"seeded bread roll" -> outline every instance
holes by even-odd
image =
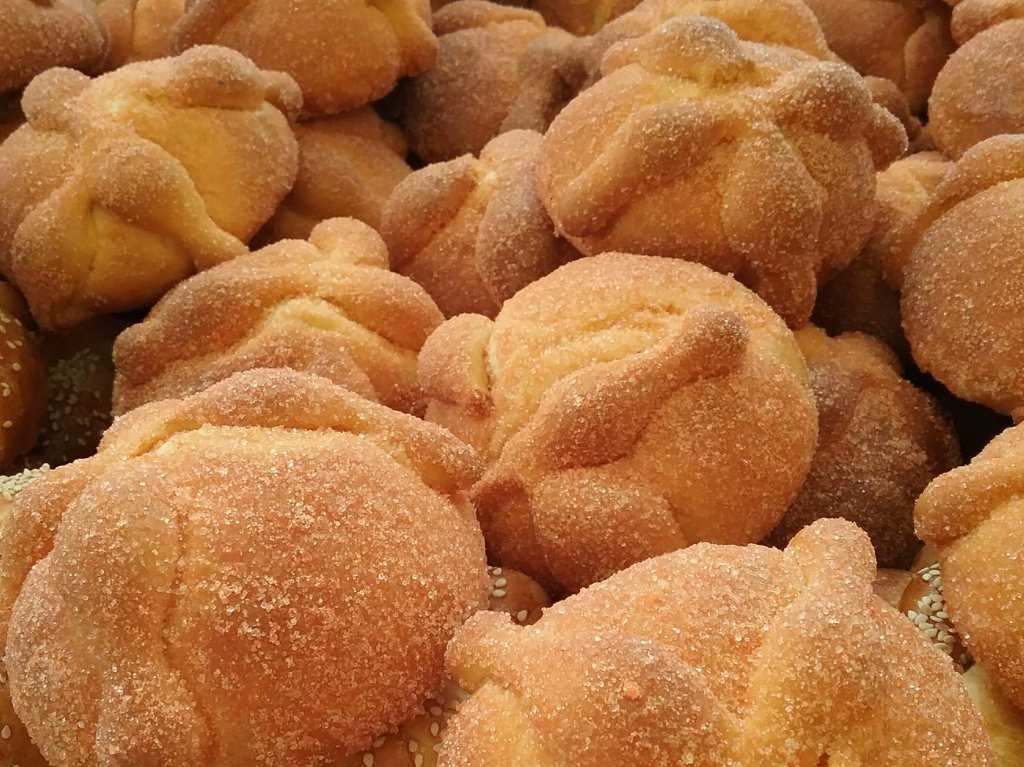
[[[737,277],[757,292],[794,327],[803,324],[811,314],[819,283],[848,265],[870,233],[874,210],[875,172],[905,152],[907,137],[895,117],[874,102],[861,77],[846,65],[823,61],[784,46],[744,42],[723,22],[705,17],[676,17],[646,35],[618,42],[605,52],[601,66],[604,77],[563,108],[546,135],[538,164],[538,192],[558,230],[586,255],[614,250],[695,260]]]
[[[517,130],[505,133],[488,143],[478,158],[469,155],[418,170],[398,184],[384,207],[381,231],[392,253],[395,269],[416,281],[430,293],[446,316],[473,312],[493,317],[514,293],[577,255],[571,245],[555,235],[553,225],[535,191],[536,164],[542,138],[538,133]]]
[[[106,317],[88,322],[67,333],[44,335],[41,345],[47,371],[47,408],[37,447],[31,454],[32,465],[44,464],[56,467],[94,454],[103,434],[112,422],[112,395],[115,373],[112,352],[116,337],[126,326],[126,320]]]
[[[930,129],[939,148],[950,157],[959,157],[971,147],[984,140],[997,135],[1024,132],[1024,61],[1019,54],[1024,46],[1024,0],[964,0],[954,9],[952,27],[953,35],[960,47],[950,58],[938,77],[929,103]]]
[[[1019,223],[1024,211],[1024,135],[990,138],[969,150],[945,176],[926,206],[917,214],[898,240],[894,263],[904,263],[902,301],[903,325],[917,364],[924,371],[930,373],[956,395],[1019,419],[1024,415],[1024,231]]]
[[[700,544],[641,563],[551,608],[534,627],[515,627],[505,616],[480,612],[458,631],[448,651],[447,664],[456,681],[473,694],[450,723],[439,767],[507,767],[530,764],[551,767],[593,767],[624,764],[759,767],[766,765],[899,765],[903,767],[991,767],[995,764],[980,717],[952,665],[920,636],[916,629],[871,591],[875,570],[868,538],[851,523],[828,519],[799,532],[784,552],[759,546],[735,547]]]
[[[870,536],[878,562],[886,566],[908,566],[921,546],[914,534],[913,511],[915,500],[933,478],[959,465],[960,455],[956,435],[935,401],[902,377],[899,362],[891,350],[876,339],[860,334],[845,334],[833,339],[811,325],[795,334],[807,361],[819,415],[819,437],[815,457],[803,488],[769,539],[775,545],[783,545],[802,528],[819,518],[843,518],[857,524]]]
[[[388,94],[401,78],[419,74],[433,67],[437,53],[437,41],[431,30],[431,10],[428,0],[395,0],[386,4],[371,4],[358,0],[251,0],[189,0],[186,13],[175,27],[172,43],[177,52],[201,44],[219,44],[242,52],[262,68],[287,72],[296,79],[303,93],[303,105],[307,114],[333,114],[361,107]]]
[[[1024,709],[1024,571],[1019,564],[1024,538],[1024,427],[1014,426],[997,437],[967,466],[957,468],[935,479],[916,502],[915,519],[919,537],[937,549],[941,569],[942,591],[952,623],[957,627],[970,654],[985,667],[1012,702]]]
[[[863,74],[892,80],[906,95],[912,111],[918,114],[925,109],[936,76],[955,47],[949,30],[950,10],[939,0],[806,0],[820,22],[829,45],[839,56]]]
[[[97,14],[93,0],[0,0],[0,93],[17,89],[27,84],[37,75],[52,67],[70,67],[88,70],[97,68],[107,51],[108,43],[105,29]]]
[[[297,170],[297,146],[287,119],[301,104],[298,89],[287,75],[262,72],[240,54],[221,48],[196,48],[179,57],[132,64],[92,80],[71,70],[53,69],[33,80],[22,100],[28,122],[0,146],[0,270],[22,290],[39,325],[45,329],[69,328],[93,316],[146,307],[172,286],[193,273],[246,252],[245,242],[262,226],[291,187]]]
[[[302,122],[294,126],[300,154],[298,175],[294,186],[264,230],[271,242],[282,239],[307,239],[317,224],[327,219],[343,217],[355,218],[375,229],[380,229],[382,208],[395,187],[412,171],[406,162],[407,144],[405,137],[397,126],[382,119],[369,107],[335,116]]]
[[[479,315],[462,315],[447,321],[431,335],[420,354],[418,374],[428,400],[427,417],[479,448],[492,465],[472,493],[495,564],[517,568],[556,591],[575,591],[637,561],[703,540],[738,543],[760,540],[772,530],[798,492],[809,468],[817,435],[817,419],[803,356],[785,324],[757,297],[734,280],[682,260],[613,254],[577,260],[524,288],[505,304],[493,321]]]
[[[480,472],[474,452],[439,428],[367,401],[314,375],[265,370],[243,373],[190,398],[157,402],[119,420],[107,434],[97,456],[53,471],[20,494],[0,535],[0,636],[13,704],[33,741],[51,764],[154,764],[217,767],[240,764],[285,767],[333,763],[398,727],[441,685],[444,647],[459,623],[485,604],[489,586],[482,537],[464,493]],[[21,755],[8,749],[23,733],[18,722],[7,722],[13,737],[0,742],[5,763],[20,763]]]
[[[171,36],[174,25],[181,17],[185,11],[187,0],[97,0],[97,12],[107,31],[110,42],[104,64],[105,69],[112,70],[131,62],[161,58],[171,55]]]
[[[114,412],[121,414],[150,401],[195,393],[240,371],[261,367],[280,367],[316,373],[363,396],[407,412],[420,410],[421,398],[417,383],[417,355],[423,343],[444,318],[426,292],[412,281],[389,271],[387,249],[376,231],[353,219],[331,219],[316,226],[308,242],[288,239],[219,266],[182,283],[159,303],[146,320],[124,331],[113,350],[116,369]]]

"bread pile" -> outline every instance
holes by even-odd
[[[952,767],[1018,767],[1024,763],[1024,1],[999,0],[0,0],[0,767]]]

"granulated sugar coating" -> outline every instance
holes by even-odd
[[[307,239],[318,222],[337,217],[351,217],[379,230],[383,207],[395,186],[412,171],[405,159],[408,150],[406,138],[397,126],[380,118],[372,108],[365,107],[341,115],[306,121],[293,126],[300,152],[299,172],[294,186],[263,231],[271,239]]]
[[[850,333],[832,339],[811,325],[795,334],[808,364],[819,415],[819,440],[813,464],[798,498],[791,504],[769,541],[782,546],[798,531],[818,518],[840,517],[858,524],[871,538],[878,561],[885,566],[908,566],[920,546],[913,529],[914,500],[934,477],[958,465],[960,458],[956,435],[936,403],[930,396],[902,378],[898,361],[886,346],[872,337]]]
[[[967,466],[955,469],[933,481],[917,502],[914,516],[919,536],[939,550],[943,595],[948,606],[948,613],[972,656],[981,662],[1014,704],[1024,709],[1024,428],[1016,425],[997,437]]]
[[[301,102],[295,83],[284,74],[262,72],[241,55],[223,48],[202,47],[175,58],[132,64],[93,80],[71,70],[51,69],[31,82],[21,102],[29,122],[0,146],[0,268],[23,292],[39,325],[48,329],[69,328],[93,316],[146,307],[182,278],[247,251],[244,244],[264,224],[294,182],[297,166],[297,146],[286,115],[295,115]]]
[[[432,32],[429,0],[397,0],[368,3],[363,0],[197,0],[188,3],[188,11],[174,29],[172,44],[177,52],[198,44],[216,44],[239,50],[265,69],[287,72],[295,78],[302,90],[305,111],[310,114],[333,114],[365,105],[390,93],[400,78],[419,74],[433,67],[437,53],[437,40]]]
[[[606,50],[600,67],[605,76],[564,108],[546,133],[538,164],[538,193],[559,230],[585,254],[620,251],[689,259],[738,276],[795,327],[809,318],[819,282],[849,263],[861,248],[873,223],[874,173],[905,152],[907,136],[894,116],[873,101],[862,79],[851,68],[782,46],[742,41],[725,23],[707,17],[674,17],[647,34],[619,42]]]
[[[386,246],[376,232],[355,219],[331,219],[316,226],[308,241],[286,240],[230,261],[186,280],[169,293],[143,322],[124,331],[115,345],[116,378],[114,412],[124,413],[144,403],[168,397],[179,397],[196,392],[237,372],[260,367],[286,367],[318,374],[363,396],[404,411],[421,410],[421,399],[416,380],[417,353],[429,335],[444,319],[427,293],[412,281],[389,271]]]
[[[804,362],[794,338],[779,317],[745,287],[702,266],[673,259],[609,254],[572,262],[527,287],[507,302],[494,321],[468,314],[449,320],[430,337],[420,355],[420,379],[429,402],[426,416],[479,447],[493,465],[472,493],[495,563],[518,568],[556,590],[576,590],[639,560],[702,540],[737,543],[759,540],[770,532],[799,489],[812,459],[818,423]]]
[[[975,144],[989,137],[1024,131],[1024,104],[1020,97],[1024,84],[1024,61],[1019,54],[1024,44],[1024,0],[963,0],[954,11],[952,32],[960,47],[950,58],[938,77],[929,103],[930,127],[939,148],[951,157],[958,157]]]
[[[445,163],[435,163],[412,174],[396,187],[383,212],[381,230],[391,252],[394,268],[424,286],[447,317],[470,312],[493,317],[506,299],[575,256],[575,249],[555,234],[553,225],[535,190],[536,162],[543,136],[532,131],[516,130],[501,135],[486,144],[478,159],[467,155]]]
[[[504,616],[480,612],[458,631],[446,658],[455,680],[474,694],[453,720],[442,748],[441,767],[488,767],[513,764],[570,767],[639,764],[655,767],[735,767],[855,765],[914,767],[989,767],[995,765],[981,721],[949,659],[927,643],[910,623],[871,592],[874,565],[867,537],[849,522],[818,521],[795,537],[785,552],[755,546],[737,547],[700,544],[641,563],[549,609],[534,627],[516,627]]]
[[[1024,135],[994,137],[970,149],[945,177],[927,206],[919,213],[902,241],[906,251],[902,304],[904,327],[917,364],[958,396],[1020,419],[1024,412]]]
[[[155,402],[123,418],[107,433],[98,456],[54,471],[21,493],[0,536],[0,639],[6,640],[6,671],[14,704],[42,753],[53,764],[271,765],[278,767],[328,765],[397,727],[441,684],[444,645],[467,615],[486,604],[489,588],[481,536],[464,494],[480,472],[474,452],[438,428],[360,398],[320,378],[284,370],[241,373],[186,400]],[[16,737],[0,740],[0,756],[19,764],[7,745],[23,741],[23,726],[15,719],[3,723]]]
[[[98,66],[106,52],[108,43],[105,29],[98,16],[92,0],[0,0],[0,93],[20,88],[38,74],[51,67],[68,66],[87,70]]]

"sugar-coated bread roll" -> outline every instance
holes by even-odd
[[[640,560],[702,540],[737,543],[759,540],[769,533],[798,492],[812,460],[817,432],[817,418],[805,364],[791,331],[758,297],[730,278],[686,261],[620,254],[608,254],[574,261],[516,293],[492,321],[480,315],[461,315],[446,322],[429,338],[420,355],[420,380],[428,400],[427,417],[480,448],[492,467],[472,492],[494,563],[517,568],[556,590],[573,591]]]
[[[318,223],[331,218],[348,217],[357,219],[378,230],[383,206],[396,185],[412,172],[406,161],[407,141],[397,126],[382,119],[369,106],[354,111],[299,123],[294,126],[300,157],[298,174],[294,186],[265,228],[265,235],[272,239],[307,239]]]
[[[910,359],[909,346],[903,333],[899,294],[907,253],[903,241],[917,216],[927,205],[952,164],[938,152],[922,152],[897,161],[878,174],[876,180],[876,209],[874,226],[862,250],[849,266],[821,287],[813,316],[816,322],[831,333],[862,332],[879,337],[903,359]]]
[[[403,411],[417,411],[421,402],[417,380],[417,354],[427,338],[444,318],[426,292],[411,280],[389,271],[387,249],[376,231],[353,219],[331,219],[316,226],[309,241],[285,240],[196,275],[169,292],[144,321],[128,329],[119,337],[114,352],[117,373],[113,410],[121,414],[149,401],[192,394],[238,372],[260,367],[282,367],[313,372],[362,395]]]
[[[590,37],[582,38],[571,49],[580,59],[588,78],[587,84],[592,84],[603,76],[602,59],[612,46],[651,33],[667,21],[687,17],[703,17],[717,19],[727,24],[741,40],[800,51],[812,57],[824,60],[837,60],[835,54],[829,49],[820,25],[803,0],[643,0],[636,7],[610,22]]]
[[[493,317],[507,298],[576,255],[574,248],[555,234],[553,225],[535,190],[536,163],[542,139],[538,133],[518,130],[502,134],[488,143],[478,158],[467,155],[445,163],[434,164],[415,172],[399,183],[384,207],[381,230],[392,256],[394,268],[424,286],[447,317],[471,312]]]
[[[440,767],[507,767],[542,764],[546,767],[592,767],[627,764],[756,767],[771,765],[899,765],[903,767],[995,767],[981,719],[952,665],[901,616],[871,591],[875,570],[869,539],[851,523],[828,519],[803,530],[783,552],[758,546],[736,547],[701,544],[644,562],[550,608],[534,627],[518,627],[495,613],[478,613],[457,632],[446,659],[455,681],[473,694],[449,724]]]
[[[954,10],[952,28],[955,39],[961,46],[949,59],[937,78],[929,105],[930,129],[939,148],[948,155],[958,157],[974,145],[988,138],[1002,134],[1024,132],[1024,58],[1019,54],[1024,47],[1024,0],[963,0]]]
[[[904,328],[918,366],[935,377],[957,396],[1020,419],[1024,416],[1024,226],[1024,134],[991,138],[970,149],[943,179],[929,201],[900,236],[898,262],[904,262],[902,304]]]
[[[837,54],[863,74],[885,78],[894,82],[906,95],[912,111],[919,114],[925,107],[936,77],[955,46],[950,33],[950,10],[939,0],[806,0],[820,22],[829,45]]]
[[[997,767],[1018,767],[1024,763],[1024,712],[1014,706],[996,686],[988,673],[982,665],[976,664],[964,676],[968,691],[981,714],[995,754]]]
[[[382,5],[353,0],[189,0],[185,16],[175,26],[172,42],[178,52],[196,44],[218,44],[240,51],[262,68],[287,72],[295,78],[302,90],[304,110],[311,114],[332,114],[358,108],[387,95],[401,78],[420,74],[434,65],[438,43],[431,29],[431,10],[428,0],[394,0]]]
[[[179,767],[255,766],[292,767],[334,763],[401,725],[442,682],[444,647],[461,621],[485,604],[489,587],[482,537],[464,493],[480,472],[475,452],[439,428],[359,397],[316,376],[281,370],[245,372],[189,398],[155,403],[117,421],[95,457],[53,471],[20,493],[0,535],[0,643],[5,649],[5,675],[16,712],[44,757],[53,765],[175,765]],[[0,756],[19,764],[22,755],[9,749],[25,732],[18,721],[6,721]]]
[[[802,0],[644,0],[635,7],[601,27],[596,33],[587,37],[548,34],[538,37],[520,55],[518,93],[503,123],[503,129],[529,129],[543,133],[568,102],[603,76],[602,63],[605,54],[611,47],[648,34],[672,19],[699,16],[719,19],[729,25],[742,40],[795,49],[822,60],[838,60],[829,49],[817,20]]]
[[[906,151],[907,137],[897,119],[874,101],[862,78],[846,65],[821,60],[783,45],[745,42],[721,20],[703,17],[675,17],[650,33],[611,45],[602,58],[604,77],[569,103],[555,119],[545,137],[538,165],[538,191],[558,230],[586,254],[615,250],[690,259],[733,275],[752,288],[795,327],[810,317],[819,282],[849,264],[870,233],[874,210],[875,172]]]
[[[921,545],[914,534],[913,513],[915,500],[934,477],[958,465],[960,457],[956,435],[935,401],[902,377],[899,362],[891,350],[875,338],[855,333],[832,338],[811,325],[795,334],[808,364],[819,415],[819,437],[815,458],[801,493],[788,509],[770,539],[775,545],[783,545],[802,528],[819,518],[843,518],[858,524],[871,538],[878,562],[886,566],[908,566]]]
[[[108,69],[115,69],[129,62],[161,58],[171,55],[171,36],[174,25],[185,12],[187,0],[97,0],[97,12],[108,33],[109,45],[104,65]]]
[[[89,70],[95,68],[101,63],[108,46],[106,31],[97,14],[93,0],[0,0],[0,93],[16,89],[26,84],[38,74],[50,68],[63,66]]]
[[[951,617],[972,656],[984,665],[1016,707],[1024,708],[1024,570],[1019,559],[1024,548],[1024,426],[1014,426],[997,437],[968,465],[951,471],[935,479],[918,500],[914,514],[918,536],[938,550],[944,597]]]
[[[489,141],[504,130],[510,110],[520,96],[520,84],[533,73],[528,69],[520,70],[520,61],[529,47],[541,38],[571,40],[571,36],[560,30],[549,30],[536,11],[479,0],[457,0],[436,13],[433,28],[440,44],[436,65],[404,86],[401,98],[402,122],[408,133],[413,151],[426,162],[446,161],[462,155],[479,153]]]
[[[90,317],[144,307],[188,275],[246,252],[245,242],[263,225],[293,184],[297,169],[297,146],[286,116],[297,111],[301,97],[293,81],[283,74],[262,72],[236,51],[204,46],[174,58],[131,64],[93,80],[66,69],[53,69],[33,80],[22,101],[28,122],[0,146],[0,269],[22,290],[39,325],[48,329],[71,327]]]

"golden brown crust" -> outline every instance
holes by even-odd
[[[98,456],[53,472],[21,493],[3,530],[0,622],[13,701],[34,739],[52,764],[97,764],[114,756],[125,764],[223,765],[246,764],[286,767],[333,762],[402,723],[441,682],[444,645],[462,619],[484,604],[488,587],[482,539],[463,494],[480,470],[472,450],[437,428],[367,401],[313,375],[266,370],[243,373],[185,400],[161,402],[135,411],[109,430]]]
[[[98,66],[106,53],[108,42],[105,29],[98,16],[92,0],[0,0],[0,93],[13,90],[25,85],[38,74],[52,67],[72,67],[88,71]]]
[[[222,48],[196,48],[176,58],[131,64],[94,80],[68,70],[53,69],[32,81],[22,101],[29,122],[0,147],[0,267],[23,291],[39,324],[48,329],[71,327],[89,317],[147,306],[182,278],[247,251],[244,244],[271,215],[293,183],[297,166],[297,147],[286,116],[298,110],[299,94],[293,82],[283,74],[262,72],[238,53]]]
[[[985,141],[969,150],[939,184],[928,205],[910,222],[899,244],[905,264],[902,306],[906,334],[919,367],[937,378],[956,395],[1018,418],[1024,413],[1024,236],[1019,217],[1024,214],[1024,136],[1000,136]]]
[[[972,655],[985,666],[1015,705],[1024,708],[1024,591],[1024,576],[1019,559],[1024,543],[1024,428],[1017,426],[1004,431],[967,466],[957,468],[935,479],[918,500],[915,511],[916,532],[928,543],[938,547],[943,590],[950,615]]]
[[[906,95],[912,111],[919,114],[925,107],[934,81],[946,60],[955,47],[949,29],[950,10],[938,0],[911,3],[906,0],[806,0],[820,22],[829,45],[840,57],[863,74],[892,80]]]
[[[299,148],[299,171],[294,186],[265,228],[265,233],[272,239],[306,239],[318,223],[330,218],[349,217],[357,219],[376,229],[380,228],[381,212],[394,187],[412,171],[405,160],[408,145],[399,127],[381,119],[371,108],[367,107],[340,115],[300,123],[294,126]]]
[[[333,114],[360,107],[387,95],[401,78],[420,74],[434,65],[438,43],[431,30],[430,4],[424,0],[396,0],[386,3],[367,4],[361,0],[292,0],[286,4],[275,0],[192,0],[184,17],[174,28],[173,45],[178,52],[199,44],[216,44],[239,50],[263,68],[288,72],[300,85],[307,114]]]
[[[187,0],[97,0],[97,13],[108,33],[109,45],[103,67],[110,71],[131,62],[161,58],[171,55],[171,36],[173,27],[185,11]]]
[[[490,141],[477,158],[466,155],[450,162],[431,165],[410,175],[396,187],[383,212],[381,230],[391,252],[395,270],[414,279],[428,291],[447,317],[467,312],[494,316],[507,298],[576,255],[573,248],[554,234],[554,227],[535,191],[536,164],[542,137],[530,131],[510,131]]]
[[[869,540],[852,524],[833,520],[818,522],[798,535],[784,553],[752,545],[742,548],[701,544],[639,564],[553,607],[532,628],[515,627],[496,614],[478,613],[459,630],[448,651],[447,664],[456,681],[474,694],[454,718],[445,741],[441,767],[481,767],[499,764],[541,764],[551,767],[593,767],[610,764],[686,764],[701,767],[755,767],[760,765],[889,764],[911,767],[995,766],[980,718],[949,661],[929,646],[906,620],[872,593],[874,571]]]
[[[538,166],[539,194],[557,227],[585,254],[616,250],[693,259],[726,273],[735,273],[796,327],[810,316],[819,282],[850,262],[868,236],[873,212],[874,172],[906,151],[906,135],[895,118],[873,101],[861,78],[846,66],[816,59],[784,46],[743,42],[726,24],[712,18],[676,17],[646,35],[624,40],[608,49],[601,63],[605,76],[561,111],[545,137]]]
[[[558,42],[566,35],[548,31],[541,16],[533,11],[480,0],[457,0],[435,14],[434,32],[438,35],[439,51],[435,67],[406,84],[401,95],[402,122],[409,135],[413,152],[426,162],[446,161],[461,155],[479,153],[489,141],[502,131],[511,108],[517,101],[523,74],[533,73],[520,71],[520,61],[529,47],[545,36]]]
[[[1016,2],[1017,17],[976,31],[949,59],[937,78],[929,104],[930,130],[939,148],[950,157],[960,157],[971,147],[992,136],[1024,132],[1024,104],[1018,95],[1024,91],[1024,60],[1018,55],[1024,44],[1024,3]],[[973,4],[965,3],[957,8],[957,13]]]
[[[584,59],[592,81],[596,81],[602,74],[602,58],[613,45],[648,34],[670,20],[685,17],[703,17],[724,22],[743,41],[796,50],[820,60],[837,60],[834,53],[829,49],[821,28],[814,15],[802,0],[645,0],[632,10],[611,22],[591,37],[582,39],[578,47],[580,54]]]
[[[573,591],[633,562],[700,540],[744,542],[767,535],[797,492],[810,463],[816,435],[816,418],[803,360],[791,334],[767,306],[739,284],[698,265],[671,259],[608,254],[576,261],[535,282],[507,302],[494,321],[468,314],[448,321],[427,342],[420,355],[420,379],[428,400],[427,416],[478,447],[492,462],[491,470],[473,490],[481,522],[497,563],[523,570],[546,585]]]
[[[316,373],[369,398],[407,412],[419,409],[421,399],[416,381],[417,355],[425,340],[444,318],[428,295],[414,282],[389,271],[386,246],[374,230],[353,219],[331,219],[316,226],[308,242],[287,239],[188,279],[164,297],[145,321],[128,329],[118,338],[114,354],[117,371],[113,410],[122,414],[147,402],[190,394],[243,370],[259,367],[284,367]]]
[[[815,458],[799,496],[788,509],[769,540],[775,545],[784,545],[802,528],[819,518],[844,518],[857,524],[870,536],[879,562],[886,566],[908,566],[921,544],[914,535],[913,512],[915,500],[933,478],[959,464],[960,456],[956,435],[933,399],[901,377],[899,364],[891,350],[875,339],[862,334],[846,334],[833,339],[811,325],[795,334],[808,364],[819,415],[819,437]]]

